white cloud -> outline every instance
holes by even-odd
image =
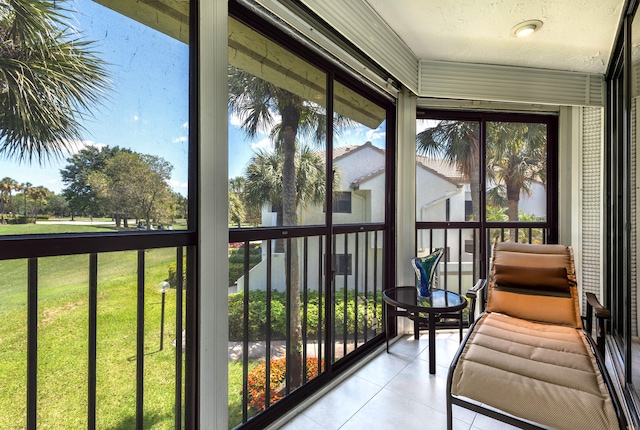
[[[188,182],[182,182],[174,180],[170,180],[169,183],[169,184],[174,190],[178,189],[182,189],[187,190],[188,188]]]
[[[367,140],[370,141],[381,139],[385,139],[386,133],[386,131],[382,130],[368,130],[366,134]]]
[[[230,125],[234,126],[239,127],[242,125],[242,119],[235,113],[233,113],[229,115],[229,121]]]
[[[274,150],[273,142],[268,137],[257,142],[251,144],[251,148],[255,151],[260,150],[264,150],[270,152]]]
[[[80,141],[71,141],[67,142],[67,149],[65,152],[66,154],[71,155],[75,154],[82,150],[92,146],[100,149],[107,146],[106,144],[97,143],[93,141],[89,140],[84,140]]]
[[[187,129],[189,128],[189,124],[188,122],[184,122],[182,126],[183,128]]]
[[[57,189],[61,188],[61,181],[57,178],[52,178],[46,181],[47,186],[46,187],[50,189],[52,188],[56,188]]]
[[[185,136],[182,136],[175,138],[171,141],[174,143],[182,143],[187,141],[189,139]]]
[[[440,120],[424,119],[420,119],[417,121],[416,128],[416,132],[419,133],[429,128],[433,128],[439,124]]]
[[[271,113],[270,123],[266,124],[260,129],[258,129],[258,132],[264,134],[269,134],[273,126],[277,124],[281,123],[281,115],[275,115]],[[236,127],[242,127],[244,121],[240,116],[235,113],[231,113],[229,116],[229,125]]]
[[[134,114],[133,119],[134,121],[138,121],[139,119],[139,118],[138,114]]]

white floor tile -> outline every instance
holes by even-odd
[[[437,366],[435,375],[429,374],[428,351],[428,336],[424,333],[418,341],[407,335],[390,346],[390,353],[382,352],[354,374],[310,406],[281,428],[285,430],[339,430],[435,429],[446,430],[446,383],[449,365],[458,348],[458,331],[438,332],[436,339]],[[504,430],[510,427],[462,408],[453,406],[454,430]]]
[[[356,372],[356,375],[362,378],[381,386],[385,386],[395,377],[408,365],[412,362],[412,358],[397,352],[391,352],[389,353],[383,352],[368,363],[361,369]]]
[[[381,390],[381,386],[354,375],[347,379],[338,386],[322,397],[315,403],[302,412],[303,415],[320,424],[328,430],[337,430],[345,423],[361,408]]]

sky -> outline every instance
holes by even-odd
[[[273,151],[273,144],[267,132],[260,133],[255,139],[248,139],[241,127],[241,119],[234,115],[229,114],[229,178],[233,178],[239,176],[243,176],[252,156],[259,151]],[[344,130],[339,137],[334,138],[334,146],[338,147],[350,145],[362,145],[368,141],[374,145],[381,148],[385,148],[386,130],[386,121],[384,121],[375,129],[371,129],[363,125],[356,126],[348,130]],[[319,150],[325,150],[326,148],[319,148],[315,147]],[[309,144],[312,148],[315,146]]]
[[[74,150],[61,158],[21,163],[0,154],[0,178],[9,177],[20,183],[30,182],[33,186],[44,186],[58,195],[66,185],[61,182],[60,170],[64,169],[73,153],[89,145],[101,147],[106,145],[128,148],[140,153],[157,155],[174,165],[170,184],[174,191],[187,195],[188,167],[188,46],[90,0],[67,0],[66,5],[76,11],[69,15],[71,25],[87,40],[96,41],[93,49],[108,65],[112,88],[102,105],[82,122],[85,129],[82,141],[73,143]],[[240,118],[229,115],[229,177],[242,176],[255,151],[274,149],[266,131],[253,140],[248,140],[240,127]],[[381,148],[385,147],[385,121],[376,130],[361,125],[342,133],[334,142],[334,146],[361,145],[368,141]]]
[[[188,168],[188,45],[164,35],[89,0],[68,0],[67,5],[76,10],[70,22],[85,39],[96,41],[93,50],[108,63],[112,88],[102,106],[81,124],[86,128],[81,142],[74,142],[74,147],[78,150],[88,145],[126,147],[136,152],[160,156],[174,166],[170,183],[174,191],[187,195]],[[18,162],[0,154],[0,178],[10,177],[21,183],[29,182],[36,186],[42,185],[58,194],[65,187],[61,180],[59,171],[68,164],[66,159],[53,159],[38,163]]]

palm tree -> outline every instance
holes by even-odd
[[[29,193],[30,195],[30,192],[32,185],[30,182],[26,182],[19,185],[19,189],[22,191],[24,199],[24,222],[26,225],[27,221],[27,198]]]
[[[282,199],[283,154],[277,152],[258,151],[252,158],[247,168],[244,186],[244,193],[247,204],[251,206],[261,206],[265,203],[279,203]],[[326,186],[326,177],[325,160],[307,146],[303,146],[295,153],[295,168],[297,189],[295,199],[297,208],[303,208],[308,206],[321,204],[325,202]],[[334,178],[334,183],[337,183],[337,178]]]
[[[487,191],[488,201],[498,206],[500,201],[506,201],[508,206],[508,221],[518,221],[518,204],[521,193],[530,194],[530,186],[536,179],[546,183],[546,126],[542,124],[487,122],[487,140],[486,149],[487,181],[495,184],[494,188]],[[470,121],[442,120],[434,127],[417,134],[417,152],[428,156],[441,157],[456,165],[470,183],[473,212],[473,219],[478,220],[480,211],[478,197],[480,192],[479,171],[479,123]],[[514,228],[510,238],[516,238]]]
[[[5,185],[8,193],[9,208],[13,215],[13,219],[16,220],[16,210],[13,203],[13,192],[20,189],[19,183],[15,180],[6,176],[2,181]]]
[[[229,205],[228,218],[229,224],[233,224],[240,228],[243,221],[244,221],[246,214],[245,206],[242,200],[236,192],[229,191],[228,196]]]
[[[501,195],[506,196],[507,204],[507,212],[509,221],[519,221],[519,202],[521,194],[531,195],[531,184],[536,181],[546,184],[546,166],[547,132],[545,124],[510,123],[504,122],[489,122],[487,126],[487,180],[497,185]]]
[[[281,158],[282,179],[280,183],[284,226],[294,226],[298,224],[297,213],[297,191],[298,185],[295,162],[296,144],[298,139],[305,137],[316,143],[324,142],[326,134],[326,116],[324,108],[284,89],[257,77],[241,69],[229,65],[229,111],[241,117],[243,129],[248,137],[255,138],[261,130],[270,130],[271,138],[275,146],[275,151]],[[288,274],[287,284],[292,298],[290,324],[292,350],[288,351],[290,367],[290,387],[295,388],[302,384],[302,329],[300,319],[300,288],[297,244],[295,240],[291,240],[290,256],[291,268]]]
[[[38,186],[30,188],[28,192],[29,196],[28,196],[34,203],[32,210],[32,218],[34,223],[36,222],[37,216],[40,211],[45,205],[45,200],[51,195],[51,191],[46,188],[42,186]]]
[[[479,123],[472,121],[442,120],[435,127],[429,128],[417,134],[416,141],[418,154],[436,158],[443,158],[451,164],[456,166],[470,184],[471,192],[473,220],[478,221],[480,212],[479,202],[480,188],[479,165],[480,161],[479,152],[480,145],[479,128]]]
[[[5,213],[5,204],[8,203],[8,198],[11,187],[8,181],[12,179],[5,176],[0,182],[0,224],[6,224]]]
[[[35,158],[40,164],[50,156],[60,156],[76,140],[81,139],[82,126],[81,122],[87,112],[98,106],[108,87],[108,76],[104,62],[97,57],[92,50],[93,42],[84,40],[74,33],[65,13],[71,12],[63,7],[64,0],[55,2],[40,0],[1,0],[0,5],[0,113],[0,153],[6,157],[32,162]]]

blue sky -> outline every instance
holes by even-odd
[[[174,190],[186,196],[188,175],[188,49],[187,45],[89,0],[68,0],[66,4],[76,11],[71,17],[71,23],[86,39],[95,41],[94,51],[107,62],[111,74],[112,90],[102,106],[83,122],[86,129],[82,141],[73,143],[76,151],[88,145],[127,147],[137,152],[160,156],[173,165],[173,172],[170,184]],[[10,177],[21,183],[29,182],[36,186],[42,185],[59,194],[64,187],[58,172],[66,166],[70,153],[59,159],[49,159],[40,164],[36,161],[31,164],[0,156],[0,178]],[[242,176],[251,157],[258,149],[271,150],[272,146],[266,133],[249,142],[240,128],[238,119],[229,116],[229,177]],[[335,146],[360,145],[370,140],[374,145],[384,148],[385,128],[385,122],[375,131],[362,126],[351,129],[334,142]]]
[[[249,140],[240,128],[241,120],[230,114],[229,119],[229,178],[233,178],[239,176],[243,176],[247,166],[253,154],[260,150],[267,151],[273,151],[273,145],[269,138],[268,133],[263,133],[253,140]],[[338,147],[350,145],[361,145],[370,140],[376,147],[385,148],[386,130],[386,120],[376,129],[371,129],[365,126],[358,126],[348,130],[344,130],[339,137],[334,139],[334,146]],[[326,148],[316,148],[323,151]]]
[[[71,0],[66,4],[76,10],[72,23],[85,38],[96,41],[94,51],[109,64],[112,84],[112,90],[101,108],[93,113],[94,117],[83,122],[86,129],[82,142],[75,142],[76,149],[88,145],[104,145],[126,147],[138,152],[162,157],[173,165],[173,172],[170,184],[175,191],[187,196],[188,112],[188,46],[183,43],[125,17],[89,0]],[[22,163],[0,156],[0,178],[8,176],[20,182],[31,182],[34,186],[43,185],[58,194],[64,186],[60,180],[59,170],[67,164],[66,159],[45,161],[42,165]]]

